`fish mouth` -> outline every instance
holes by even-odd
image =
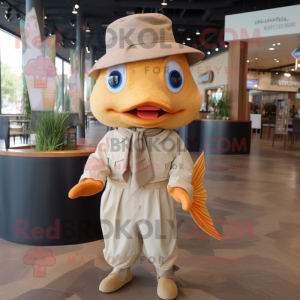
[[[161,105],[159,103],[159,107],[156,103],[143,103],[136,106],[129,107],[121,111],[118,111],[111,109],[107,111],[117,115],[121,119],[129,126],[138,127],[152,128],[161,126],[176,116],[180,118],[180,115],[184,116],[185,110],[174,111],[167,106]]]
[[[168,113],[166,111],[159,107],[151,105],[144,105],[125,112],[129,114],[137,117],[142,119],[151,120],[156,119]]]

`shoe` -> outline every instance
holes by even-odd
[[[105,279],[104,278],[100,284],[99,289],[102,293],[111,293],[116,291],[132,280],[132,276],[130,270],[129,270],[127,278],[125,282],[120,281],[115,273],[108,275]]]
[[[158,283],[157,292],[159,298],[165,300],[171,300],[175,299],[178,295],[178,289],[176,284],[174,280],[170,278],[164,278],[162,277],[158,279]]]

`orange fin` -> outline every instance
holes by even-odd
[[[205,202],[207,198],[207,193],[203,185],[203,180],[205,172],[205,168],[204,151],[198,159],[194,167],[194,171],[192,181],[191,183],[194,188],[193,202],[191,207],[190,212],[194,220],[200,228],[208,234],[217,239],[224,240],[218,233],[215,228],[211,217],[205,205]]]

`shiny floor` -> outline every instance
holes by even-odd
[[[207,206],[217,225],[217,230],[225,236],[223,242],[208,238],[194,224],[193,218],[176,204],[177,219],[183,222],[179,230],[178,244],[180,249],[177,265],[181,268],[176,274],[179,291],[178,299],[229,300],[300,300],[300,141],[292,149],[283,147],[283,142],[278,141],[272,149],[271,140],[256,139],[254,134],[252,141],[251,155],[230,156],[206,155],[206,173],[204,183],[208,193]],[[100,281],[109,274],[111,267],[104,262],[102,257],[103,241],[70,246],[44,247],[51,251],[55,259],[55,264],[38,270],[24,263],[24,258],[29,250],[36,247],[16,244],[0,239],[0,299],[33,300],[54,300],[135,299],[157,299],[155,269],[143,256],[134,266],[132,272],[134,279],[129,284],[113,294],[101,294],[98,289]],[[105,132],[105,128],[98,123],[92,123],[87,132],[87,143],[98,142]],[[192,153],[194,161],[198,157],[199,153]]]

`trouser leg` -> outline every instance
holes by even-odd
[[[144,251],[149,261],[153,263],[157,269],[167,271],[172,269],[178,253],[177,240],[177,224],[173,198],[168,194],[166,189],[161,189],[156,193],[158,194],[156,199],[152,199],[151,207],[149,207],[146,221],[141,219],[138,223],[139,229],[143,238],[144,247]]]

